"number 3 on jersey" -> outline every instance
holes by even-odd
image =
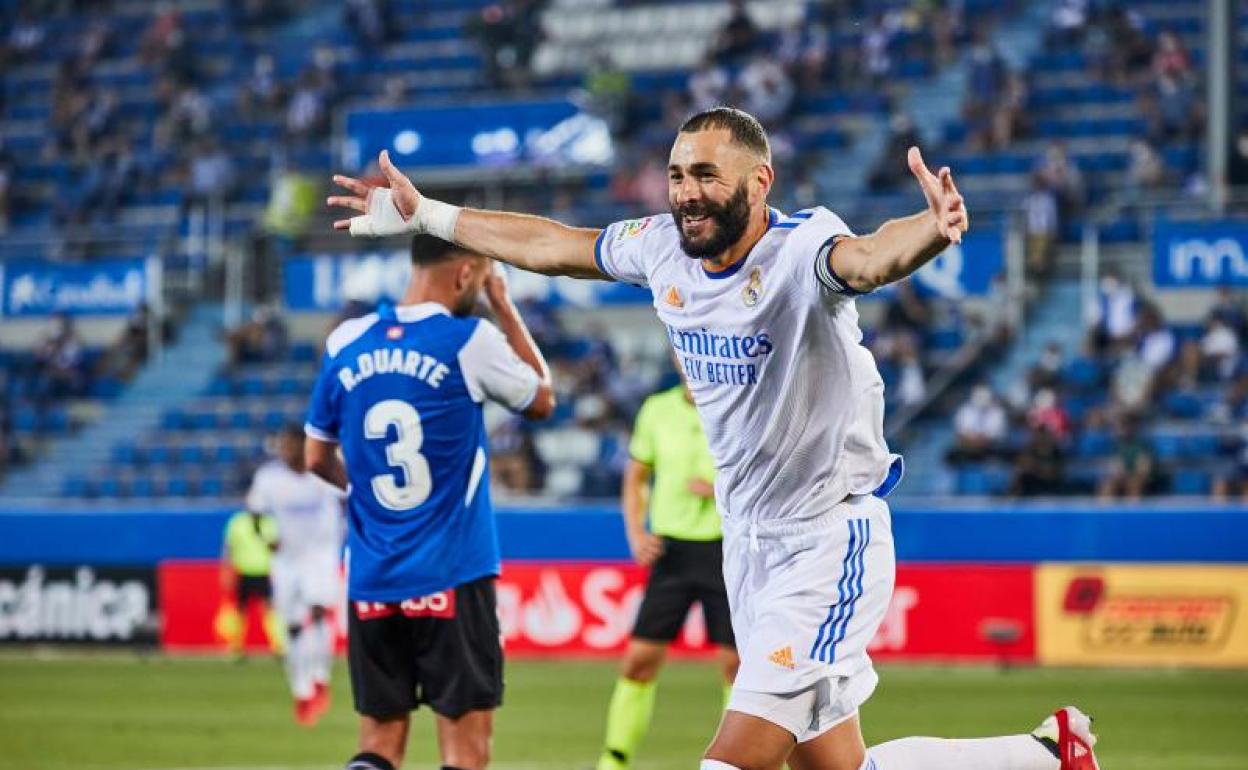
[[[409,510],[423,504],[429,497],[432,490],[431,472],[427,460],[420,452],[423,442],[423,432],[420,416],[416,409],[406,402],[391,399],[375,403],[366,413],[364,423],[365,436],[369,439],[383,439],[387,437],[388,428],[393,425],[396,431],[396,440],[386,446],[387,464],[403,469],[404,481],[400,485],[390,473],[374,476],[371,481],[372,490],[378,501],[388,509],[399,511]]]

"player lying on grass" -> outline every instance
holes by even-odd
[[[482,405],[488,399],[533,418],[548,418],[555,405],[549,370],[507,292],[505,281],[489,260],[429,235],[417,235],[412,242],[412,276],[401,303],[343,323],[327,338],[323,367],[314,390],[305,431],[308,468],[348,493],[348,662],[356,711],[361,715],[359,753],[348,762],[348,770],[395,770],[403,763],[411,712],[424,703],[434,711],[443,770],[484,770],[488,762],[493,711],[501,703],[503,662],[494,586],[500,563],[489,489],[488,451]],[[482,288],[500,327],[471,316]]]
[[[359,237],[426,231],[520,268],[548,274],[623,281],[648,286],[698,407],[717,466],[716,500],[723,518],[725,579],[741,663],[728,708],[701,765],[707,769],[775,770],[786,762],[795,770],[1085,770],[1096,768],[1088,719],[1071,706],[1058,711],[1032,734],[973,740],[903,739],[865,748],[857,713],[878,682],[867,649],[894,591],[894,551],[886,496],[901,478],[901,458],[889,452],[883,436],[883,384],[870,352],[862,344],[853,297],[907,277],[951,244],[959,243],[970,219],[948,168],[930,172],[916,147],[909,151],[908,163],[927,200],[927,210],[885,223],[874,233],[856,237],[836,215],[821,207],[785,215],[766,205],[774,180],[767,135],[754,117],[733,108],[713,108],[689,118],[676,137],[669,159],[669,213],[610,225],[604,230],[573,228],[540,217],[460,208],[422,197],[383,152],[380,161],[390,189],[372,189],[354,178],[334,177],[349,193],[327,201],[359,213],[334,225]]]

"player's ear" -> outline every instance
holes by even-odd
[[[753,174],[753,180],[759,199],[764,200],[768,197],[771,189],[774,183],[774,170],[769,163],[760,163],[755,168]]]

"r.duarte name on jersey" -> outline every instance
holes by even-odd
[[[767,331],[760,331],[750,335],[722,334],[703,328],[692,330],[681,330],[666,324],[669,339],[680,360],[687,379],[717,384],[740,385],[752,385],[757,383],[758,366],[751,360],[767,356],[775,349]]]
[[[402,374],[420,379],[433,388],[439,388],[442,380],[449,371],[449,367],[435,358],[417,351],[395,347],[387,347],[359,353],[353,362],[347,362],[338,372],[338,377],[346,391],[350,392],[362,381],[377,374]]]

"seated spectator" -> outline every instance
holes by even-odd
[[[86,375],[84,368],[84,350],[76,332],[72,318],[64,313],[59,313],[52,319],[53,327],[51,332],[35,350],[36,379],[34,386],[36,400],[42,403],[81,395],[85,387]]]
[[[724,28],[720,32],[718,38],[713,47],[715,60],[729,66],[738,65],[754,52],[760,43],[760,33],[757,26],[751,17],[745,0],[732,0],[732,8],[730,17]]]
[[[1065,454],[1059,441],[1050,431],[1042,427],[1033,427],[1024,446],[1015,459],[1010,494],[1017,496],[1039,496],[1063,494],[1066,490],[1064,461]]]
[[[1093,322],[1091,332],[1097,350],[1102,352],[1120,350],[1130,342],[1135,332],[1140,303],[1134,288],[1120,277],[1116,271],[1106,270],[1100,279],[1096,297],[1088,312]]]
[[[229,331],[226,336],[226,343],[228,350],[228,366],[235,366],[239,364],[272,361],[281,357],[287,349],[288,335],[285,324],[275,311],[266,307],[260,307],[255,311],[251,320]]]
[[[1218,288],[1214,304],[1210,310],[1209,316],[1210,320],[1218,320],[1234,332],[1240,340],[1248,339],[1248,312],[1242,292],[1238,295],[1231,287],[1224,285]]]
[[[1058,400],[1056,393],[1052,388],[1042,388],[1036,392],[1026,415],[1027,426],[1035,430],[1041,430],[1051,435],[1058,441],[1064,441],[1069,437],[1071,428],[1071,421],[1069,416]]]
[[[1149,443],[1140,437],[1138,423],[1134,420],[1127,419],[1120,425],[1113,457],[1109,470],[1098,486],[1097,495],[1104,499],[1122,498],[1136,500],[1155,491],[1158,479],[1155,456]]]
[[[492,482],[505,493],[529,495],[540,493],[545,483],[545,465],[538,452],[531,432],[519,417],[511,415],[494,429],[490,437],[491,457],[490,462]]]
[[[1039,174],[1048,188],[1056,195],[1060,221],[1068,221],[1081,211],[1085,202],[1086,190],[1082,174],[1077,166],[1071,159],[1064,144],[1060,142],[1052,142],[1038,160],[1034,171]]]
[[[1238,434],[1227,440],[1221,448],[1226,460],[1215,475],[1211,492],[1214,499],[1225,500],[1234,495],[1239,495],[1244,502],[1248,504],[1248,421],[1240,427]]]
[[[1204,124],[1204,107],[1194,85],[1173,75],[1163,74],[1157,78],[1155,89],[1156,110],[1151,129],[1155,138],[1167,142],[1174,141],[1181,142],[1199,140]]]
[[[909,147],[919,145],[921,140],[913,121],[908,114],[897,112],[890,119],[890,135],[884,148],[878,157],[868,177],[867,185],[874,192],[885,192],[895,189],[911,177],[906,157]]]
[[[731,83],[727,70],[719,65],[712,57],[708,57],[701,66],[690,74],[687,84],[690,101],[689,107],[695,112],[705,110],[723,104],[727,101],[729,88]]]
[[[326,95],[314,71],[306,69],[300,76],[289,102],[286,115],[285,126],[287,136],[293,139],[309,139],[323,132],[328,122],[328,105]]]
[[[357,47],[362,54],[369,56],[379,53],[379,49],[387,40],[389,28],[387,3],[382,0],[346,0],[343,7],[344,24],[355,36]]]
[[[1129,163],[1126,174],[1126,195],[1130,198],[1134,199],[1165,187],[1167,180],[1164,162],[1159,154],[1146,139],[1136,139],[1131,142],[1129,153]]]
[[[1046,176],[1038,171],[1031,173],[1031,189],[1022,202],[1025,242],[1025,259],[1028,273],[1036,277],[1047,276],[1051,270],[1057,241],[1060,235],[1060,226],[1057,199]]]
[[[1224,381],[1231,379],[1237,372],[1240,362],[1241,343],[1235,331],[1219,317],[1213,317],[1207,322],[1205,332],[1200,341],[1200,349],[1202,360],[1202,368],[1213,373],[1216,379]]]
[[[876,11],[862,34],[861,43],[861,57],[862,67],[869,83],[875,86],[882,86],[892,69],[893,63],[891,52],[892,43],[898,31],[898,26],[895,19],[882,11]]]
[[[1155,376],[1169,366],[1176,354],[1176,339],[1172,330],[1166,326],[1164,319],[1156,305],[1150,302],[1142,304],[1137,324],[1138,354],[1142,362]]]
[[[1060,46],[1076,44],[1081,40],[1089,20],[1088,7],[1088,0],[1059,0],[1054,3],[1049,22],[1049,29],[1047,35],[1048,41],[1051,45]]]
[[[794,99],[795,89],[785,70],[773,56],[760,54],[754,56],[740,74],[737,83],[742,95],[741,103],[744,109],[752,114],[764,125],[771,125],[783,119],[788,113]]]
[[[899,370],[899,375],[896,388],[899,403],[904,406],[913,406],[923,401],[926,395],[926,385],[924,372],[921,363],[918,346],[913,336],[903,335],[899,338],[895,360]]]
[[[262,54],[254,60],[251,73],[240,89],[239,98],[240,111],[246,116],[253,119],[258,116],[270,116],[276,113],[281,104],[284,92],[276,74],[274,60],[270,54]]]
[[[1058,341],[1051,341],[1046,344],[1037,361],[1030,369],[1027,375],[1028,385],[1033,393],[1047,388],[1056,390],[1061,384],[1064,363],[1062,347]]]
[[[205,139],[197,144],[190,162],[187,203],[203,203],[213,199],[224,201],[231,199],[235,184],[235,174],[232,160],[227,152],[211,139]]]
[[[1157,77],[1169,76],[1182,80],[1190,77],[1192,68],[1190,56],[1180,38],[1172,31],[1167,30],[1160,33],[1157,38],[1156,45],[1152,60],[1152,70]]]
[[[948,460],[952,463],[975,462],[990,459],[1001,451],[1008,427],[1008,422],[1005,410],[989,387],[982,384],[975,387],[970,397],[957,411],[954,417],[955,443],[948,455]]]

